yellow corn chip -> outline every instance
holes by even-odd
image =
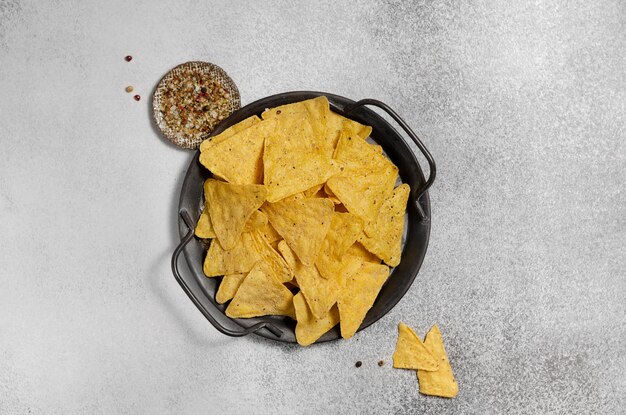
[[[219,285],[218,290],[216,294],[216,300],[219,304],[223,304],[233,298],[237,291],[239,287],[245,278],[247,274],[243,273],[233,274],[225,275]]]
[[[271,275],[280,282],[287,282],[293,280],[294,273],[292,269],[279,253],[271,246],[263,236],[261,232],[257,231],[252,233],[253,241],[254,239],[255,248],[261,258],[266,264],[271,272]]]
[[[315,196],[325,184],[321,183],[308,189],[303,192],[304,197],[309,198]]]
[[[393,367],[398,368],[431,371],[438,370],[439,366],[434,357],[428,350],[421,340],[410,327],[401,322],[398,324],[398,338],[396,348],[393,357]]]
[[[344,168],[341,175],[350,175],[356,173],[367,173],[384,169],[390,166],[394,166],[392,162],[382,154],[382,147],[371,144],[357,137],[353,137],[353,134],[349,131],[343,130],[334,153],[333,158]]]
[[[447,354],[445,350],[442,337],[437,325],[434,325],[426,336],[424,344],[439,364],[439,369],[436,371],[430,371],[418,370],[417,375],[419,383],[419,391],[423,394],[450,398],[454,398],[458,393],[458,385],[454,377]]]
[[[346,339],[350,338],[355,334],[378,295],[379,292],[389,275],[389,268],[385,265],[362,262],[358,270],[350,275],[346,275],[338,301],[338,307],[340,315],[341,325],[341,336]]]
[[[331,201],[324,199],[311,198],[292,201],[282,201],[275,203],[267,203],[262,208],[272,225],[298,257],[302,263],[308,266],[314,265],[327,232],[331,224],[331,220],[334,209],[334,205]]]
[[[275,133],[266,139],[263,157],[264,169],[264,183],[268,189],[268,201],[275,202],[293,194],[305,191],[312,187],[323,183],[330,177],[339,171],[339,167],[333,162],[326,138],[326,115],[328,111],[328,102],[325,97],[323,97],[271,109],[262,114],[264,119],[274,119],[278,122]]]
[[[270,119],[258,123],[237,133],[218,143],[212,145],[200,154],[200,162],[215,175],[233,184],[263,184],[263,152],[265,140],[268,136],[272,135],[276,126],[276,120]]]
[[[226,316],[233,318],[246,318],[269,315],[284,315],[289,316],[295,319],[295,311],[293,305],[293,293],[281,283],[271,276],[271,272],[265,263],[260,261],[253,268],[243,281],[226,310]]]
[[[394,267],[400,263],[402,248],[401,244],[404,227],[404,219],[408,197],[410,193],[410,188],[408,184],[402,184],[395,189],[390,199],[384,201],[378,214],[375,220],[368,225],[370,237],[363,232],[359,240],[365,248],[380,258],[388,265]]]
[[[224,250],[217,239],[213,239],[208,250],[203,267],[204,272],[207,277],[226,275],[238,273],[244,273],[250,271],[256,262],[258,262],[261,258],[256,249],[254,241],[250,233],[243,233],[232,250]]]
[[[328,112],[327,125],[327,136],[331,143],[333,150],[336,146],[342,131],[346,130],[364,140],[371,134],[372,128],[347,118],[332,111]]]
[[[209,215],[206,209],[201,212],[201,214],[196,225],[195,231],[195,235],[200,238],[206,239],[209,238],[216,238],[215,232],[211,223]]]
[[[195,235],[200,238],[207,239],[216,237],[216,235],[210,220],[207,208],[201,214],[195,229]],[[242,232],[250,232],[258,228],[262,228],[268,224],[267,216],[259,211],[254,211],[250,218],[246,223]]]
[[[327,120],[330,113],[329,102],[325,96],[316,97],[316,98],[268,109],[262,113],[262,119],[276,118],[282,124],[289,126],[294,123],[302,128],[303,138],[306,142],[309,140],[317,145],[327,146],[326,136]]]
[[[254,230],[263,228],[268,224],[268,220],[266,215],[262,211],[255,210],[252,214],[249,219],[245,224],[243,232],[251,232]]]
[[[200,147],[200,151],[203,152],[207,150],[213,145],[217,144],[225,140],[235,134],[244,130],[261,121],[258,116],[254,115],[228,128],[221,133],[215,136],[208,138],[201,143]]]
[[[362,261],[367,262],[379,263],[382,261],[378,257],[370,252],[361,244],[357,242],[352,245],[345,254],[354,256],[360,258]]]
[[[339,313],[337,307],[333,306],[325,316],[321,318],[316,318],[311,311],[302,293],[300,292],[294,296],[293,300],[297,322],[295,332],[297,342],[302,346],[307,346],[313,343],[332,328],[339,323]]]
[[[270,244],[281,240],[282,238],[274,228],[269,221],[265,224],[265,225],[259,228],[259,231]]]
[[[327,279],[332,278],[339,273],[342,265],[342,257],[362,232],[363,226],[362,220],[356,216],[350,213],[339,213],[335,212],[332,216],[331,225],[322,244],[322,248],[315,264],[322,277]]]
[[[280,242],[278,248],[287,262],[295,272],[295,279],[302,293],[305,297],[310,307],[311,311],[316,318],[321,318],[325,316],[336,301],[339,293],[339,288],[336,277],[329,280],[322,278],[315,266],[305,266],[297,259],[285,242]]]
[[[213,227],[215,231],[216,235],[224,249],[229,250],[233,248],[242,232],[246,223],[254,211],[264,203],[267,193],[263,185],[240,185],[230,184],[212,179],[205,180],[204,189],[206,204]]]

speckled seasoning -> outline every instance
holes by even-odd
[[[211,132],[219,122],[228,116],[231,111],[231,96],[220,81],[207,74],[185,66],[181,71],[175,73],[162,92],[160,111],[165,121],[169,127],[195,139]]]

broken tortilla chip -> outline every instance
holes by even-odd
[[[269,315],[285,315],[295,319],[295,312],[293,304],[293,293],[281,283],[271,276],[271,272],[265,263],[261,261],[256,264],[243,281],[225,312],[228,317],[235,318],[246,318]]]
[[[212,179],[207,179],[204,185],[205,199],[211,222],[215,231],[217,238],[224,249],[229,250],[233,248],[242,232],[246,223],[253,213],[256,210],[263,204],[267,195],[265,187],[261,185],[240,185],[230,184]]]
[[[421,340],[410,327],[400,321],[398,328],[398,338],[396,348],[393,357],[393,367],[396,368],[432,371],[438,370],[439,366],[434,357],[426,347]]]
[[[339,323],[339,313],[336,305],[331,308],[328,313],[321,318],[317,318],[311,311],[301,291],[294,296],[293,300],[297,322],[295,332],[297,342],[302,346],[307,346],[313,343],[323,335]]]
[[[425,339],[424,344],[438,363],[439,367],[438,371],[430,371],[418,370],[417,375],[419,383],[419,390],[421,394],[450,398],[454,398],[458,393],[459,388],[454,376],[443,342],[442,336],[437,325],[434,325],[427,334]]]
[[[325,237],[331,224],[331,220],[334,209],[334,205],[331,201],[324,199],[311,198],[292,201],[282,201],[275,203],[266,203],[261,209],[268,217],[270,223],[282,237],[304,265],[310,266],[314,265],[322,246]]]

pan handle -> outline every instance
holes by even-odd
[[[376,106],[384,111],[398,123],[419,149],[428,162],[430,172],[427,180],[421,187],[413,192],[415,203],[422,220],[428,220],[419,202],[420,197],[424,194],[433,183],[436,176],[436,165],[433,157],[418,137],[407,124],[396,112],[383,102],[372,99],[363,99],[345,108],[345,112],[351,112],[356,108],[368,105]]]
[[[171,263],[172,271],[175,278],[183,290],[198,309],[203,315],[219,332],[232,337],[241,337],[265,328],[277,337],[281,337],[283,332],[272,324],[267,322],[261,322],[242,330],[232,330],[227,328],[220,324],[206,308],[202,304],[191,290],[185,281],[181,276],[178,267],[178,259],[185,246],[193,239],[194,233],[194,226],[189,214],[185,209],[181,209],[180,214],[188,229],[188,231],[174,251]]]

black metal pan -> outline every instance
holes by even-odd
[[[363,330],[377,321],[394,307],[411,286],[418,273],[426,253],[430,234],[430,202],[427,190],[435,179],[436,167],[432,156],[412,130],[391,108],[379,101],[368,99],[356,102],[333,94],[306,91],[282,93],[261,99],[238,110],[220,124],[213,134],[218,134],[227,128],[255,114],[260,116],[265,109],[313,98],[324,94],[328,98],[332,110],[354,120],[372,127],[371,139],[381,146],[386,154],[398,167],[401,181],[409,184],[412,190],[405,217],[405,234],[403,240],[403,251],[400,264],[392,270],[391,274],[374,304],[366,316],[359,330]],[[212,325],[223,334],[238,337],[253,333],[269,339],[286,342],[295,342],[295,322],[287,317],[272,316],[246,319],[230,319],[224,313],[226,306],[219,304],[214,300],[220,278],[206,278],[203,273],[203,263],[206,251],[205,243],[194,236],[194,229],[203,207],[203,182],[212,175],[199,162],[199,152],[195,152],[186,174],[180,194],[178,222],[181,241],[172,255],[172,270],[177,281],[191,300]],[[381,109],[397,122],[409,138],[414,142],[429,164],[429,176],[426,180],[415,155],[401,134],[387,121],[367,106],[374,106]],[[341,338],[338,325],[319,339],[317,343]],[[183,253],[191,275],[182,275],[178,266],[178,257]]]

